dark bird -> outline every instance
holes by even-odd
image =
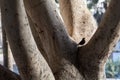
[[[83,38],[79,43],[78,45],[82,45],[85,44],[85,38]]]

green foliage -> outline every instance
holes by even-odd
[[[114,61],[112,60],[110,58],[106,64],[106,69],[105,67],[106,73],[106,77],[109,78],[116,78],[120,77],[120,59],[116,60],[118,61]]]

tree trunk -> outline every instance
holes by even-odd
[[[8,43],[8,42],[4,28],[2,26],[2,30],[3,42],[3,54],[4,58],[3,56],[4,60],[3,59],[4,63],[4,66],[9,69],[12,70],[13,70],[13,59],[12,55],[9,44]]]
[[[12,0],[14,1],[6,0],[2,0],[2,23],[5,28],[6,33],[8,38],[9,43],[10,41],[10,46],[15,60],[19,70],[21,76],[23,80],[54,80],[54,77],[48,65],[41,54],[38,50],[38,49],[35,43],[32,35],[31,32],[28,21],[26,13],[24,7],[23,1],[21,0]]]
[[[24,0],[26,8],[26,10],[28,14],[32,20],[35,25],[36,30],[40,33],[35,33],[40,35],[39,36],[40,40],[41,38],[42,44],[40,47],[44,47],[43,48],[46,52],[47,53],[42,53],[43,55],[47,55],[48,60],[47,61],[51,68],[57,80],[67,80],[65,79],[75,80],[76,78],[79,79],[81,77],[79,72],[77,68],[76,69],[77,65],[76,59],[77,55],[77,44],[70,39],[66,31],[65,30],[64,26],[56,11],[55,4],[56,3],[48,0],[45,1],[37,0],[34,1]],[[71,70],[72,68],[72,71],[68,71]],[[76,73],[73,73],[74,72]],[[69,76],[70,75],[72,76]]]
[[[55,2],[53,0],[22,0],[13,0],[12,2],[9,0],[2,0],[2,22],[8,37],[10,44],[11,49],[19,70],[21,76],[23,80],[74,80],[105,80],[104,68],[106,61],[110,54],[114,46],[120,37],[120,9],[119,11],[120,4],[120,0],[112,0],[109,7],[106,12],[103,19],[94,35],[93,35],[96,25],[92,16],[88,11],[85,5],[86,4],[82,4],[85,1],[81,0],[73,0],[72,4],[72,0],[69,0],[65,13],[61,12],[64,18],[63,19],[64,23],[63,23],[56,10]],[[78,44],[79,39],[77,37],[85,38],[85,40],[86,44],[80,45]],[[66,3],[65,2],[61,0],[60,2],[61,6],[66,5]],[[71,39],[71,38],[73,34],[75,34],[76,40]],[[88,34],[88,32],[90,36],[83,36],[87,34]],[[24,8],[23,1],[24,1],[25,6],[25,10]],[[67,17],[65,17],[66,13],[68,13]],[[31,34],[30,26],[31,26],[32,32]],[[69,26],[71,30],[67,29]],[[81,4],[77,4],[81,2],[83,2]],[[62,10],[65,7],[61,7]],[[27,19],[26,11],[28,15]],[[35,41],[34,42],[33,35],[35,39]],[[77,9],[81,12],[75,10]],[[82,16],[81,18],[81,13],[82,11]],[[69,19],[68,15],[71,18]],[[28,18],[29,18],[29,22],[28,23]],[[83,14],[84,12],[87,14]],[[30,21],[30,25],[29,27],[29,23]],[[72,29],[72,33],[71,35],[71,31]],[[89,29],[86,28],[88,27]],[[81,36],[79,35],[82,34]]]
[[[40,42],[42,41],[41,47],[46,51],[46,53],[42,53],[43,55],[46,54],[48,59],[49,60],[47,60],[51,68],[52,69],[57,80],[80,80],[103,80],[105,79],[104,70],[106,59],[102,60],[105,62],[100,62],[99,60],[101,59],[95,59],[99,56],[97,54],[92,56],[88,56],[87,53],[87,52],[84,53],[84,51],[86,51],[90,52],[93,54],[95,50],[88,51],[86,47],[90,44],[88,41],[88,44],[82,47],[79,47],[78,46],[80,45],[76,45],[76,43],[72,41],[64,29],[63,24],[60,20],[60,19],[56,12],[55,13],[56,9],[54,7],[54,2],[46,1],[48,0],[44,1],[36,0],[32,2],[33,1],[24,0],[25,2],[26,9],[34,24],[35,24],[34,28],[35,27],[38,32],[38,33],[35,34],[39,34]],[[110,8],[112,7],[116,7],[116,9],[114,10],[112,10],[116,13],[116,15],[118,18],[115,17],[116,21],[112,23],[113,24],[117,25],[116,26],[112,25],[111,27],[117,28],[119,30],[117,27],[118,23],[119,13],[117,13],[119,6],[119,1],[118,0],[111,2],[111,5],[106,14],[106,16],[110,18],[115,18],[111,16],[109,15],[113,15],[115,14],[110,12],[113,11],[111,10],[115,8]],[[87,24],[88,24],[90,28],[90,22],[93,19],[89,19]],[[107,34],[103,37],[108,37],[112,35],[112,34],[108,33],[110,34]],[[77,19],[77,15],[75,15],[76,13],[74,14],[75,18],[72,19],[75,20]],[[119,36],[114,39],[116,43],[117,39],[118,41]],[[112,30],[105,27],[101,30],[107,29],[108,30]],[[79,54],[78,60],[76,62],[77,54]],[[82,10],[86,10],[86,7],[82,7]],[[113,45],[108,45],[105,47],[111,47]],[[78,4],[76,3],[75,5],[75,3],[72,5],[73,7]],[[83,18],[86,18],[86,15],[83,14]],[[91,18],[92,15],[89,14],[89,11],[88,13],[90,18]],[[77,47],[78,47],[79,51],[79,53],[77,53]],[[95,28],[91,26],[91,29],[95,29]],[[108,55],[104,55],[101,57],[105,57]],[[58,66],[53,65],[53,63],[57,65],[58,63]],[[118,31],[116,33],[115,35],[118,35]],[[85,57],[82,55],[86,53]],[[50,38],[54,35],[53,39]],[[110,41],[113,39],[109,39],[108,42]],[[117,4],[117,6],[114,6],[114,4]],[[108,23],[108,26],[111,25],[111,24]],[[101,31],[100,35],[103,35]],[[91,23],[95,24],[94,21]],[[91,37],[93,34],[94,33],[91,33]],[[102,43],[101,45],[105,45],[104,46],[106,45]],[[97,51],[98,48],[95,46]],[[54,47],[59,47],[58,49]],[[90,35],[88,40],[89,41],[90,37]],[[52,61],[56,61],[57,62],[52,62]],[[85,20],[87,19],[83,19],[83,21]],[[94,44],[95,40],[94,42],[91,44]],[[89,48],[93,48],[91,47],[89,46]],[[79,59],[79,63],[77,62]],[[86,63],[84,66],[84,62]],[[79,13],[76,14],[80,15]],[[70,23],[72,22],[67,21]],[[82,6],[84,5],[82,4],[81,4]],[[100,23],[103,24],[103,23],[104,22]],[[82,23],[79,24],[82,25]],[[59,31],[60,29],[61,31],[61,32]],[[86,32],[88,30],[84,31]],[[87,34],[86,33],[82,33],[85,34]],[[75,54],[74,55],[74,56],[71,55]],[[59,61],[57,60],[58,58],[59,60]],[[88,67],[89,65],[90,67],[90,68]],[[91,69],[92,67],[93,69],[93,70]],[[77,21],[76,24],[78,23]],[[78,30],[80,29],[75,29]],[[64,39],[62,38],[65,37]],[[103,49],[105,48],[100,48]],[[110,52],[105,52],[108,53]],[[99,61],[94,61],[97,60]],[[65,64],[67,65],[62,65]],[[88,68],[83,68],[86,67]],[[81,19],[80,21],[82,21]],[[87,22],[86,20],[85,22]],[[69,27],[68,25],[67,27]],[[84,28],[84,26],[82,27]],[[98,30],[100,30],[99,28]],[[105,42],[104,40],[103,42]],[[113,40],[112,42],[114,42]],[[37,43],[39,43],[38,41]],[[101,51],[103,51],[102,49]],[[61,57],[62,55],[62,59]],[[87,14],[87,11],[86,12]],[[58,26],[60,27],[57,27]],[[54,31],[55,30],[57,31]],[[97,32],[96,33],[97,35]],[[92,39],[91,40],[92,42]],[[100,40],[101,42],[101,39]],[[97,46],[97,43],[96,44]],[[85,47],[85,50],[84,49]],[[55,56],[57,57],[54,57]],[[88,58],[85,58],[86,57]],[[89,62],[86,62],[87,61]]]
[[[106,62],[108,58],[112,52],[112,51],[115,46],[115,45],[118,41],[120,37],[120,9],[119,11],[120,4],[120,0],[112,0],[109,7],[106,12],[103,19],[100,24],[94,36],[93,37],[86,46],[79,48],[79,65],[82,70],[84,75],[85,75],[86,79],[87,80],[105,80],[103,79],[104,77],[104,72],[105,74],[104,67]]]

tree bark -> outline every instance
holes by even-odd
[[[96,22],[91,13],[88,9],[87,7],[86,0],[62,0],[58,1],[60,2],[60,12],[64,21],[64,22],[66,26],[64,27],[66,27],[69,34],[75,42],[79,43],[84,37],[85,41],[84,45],[88,43],[88,42],[91,38],[95,32],[97,28],[97,26]]]
[[[26,13],[24,7],[23,1],[21,0],[12,0],[14,1],[6,0],[2,0],[2,21],[3,25],[5,28],[6,33],[9,41],[10,42],[10,46],[15,60],[19,70],[21,76],[23,80],[54,80],[54,77],[48,65],[44,59],[40,52],[39,52],[32,35],[31,32],[28,21]]]
[[[4,65],[5,67],[11,70],[13,70],[13,59],[12,55],[9,44],[8,43],[8,42],[4,28],[2,26],[2,30],[3,44],[3,55],[4,61],[3,59]]]
[[[112,52],[112,51],[115,46],[115,45],[118,41],[120,37],[120,9],[119,11],[120,4],[120,0],[112,0],[109,7],[106,12],[103,19],[98,28],[98,29],[92,39],[90,40],[88,44],[81,48],[80,46],[79,51],[79,62],[80,70],[82,70],[84,75],[86,78],[86,80],[105,80],[103,79],[104,75],[104,71],[105,73],[104,68],[105,64],[109,56]]]
[[[70,39],[70,38],[65,30],[65,28],[59,17],[56,12],[55,8],[54,7],[54,3],[51,2],[47,0],[45,1],[36,0],[32,2],[33,1],[24,0],[26,8],[27,11],[33,22],[36,26],[35,27],[38,32],[39,32],[39,38],[44,42],[42,42],[43,48],[46,52],[47,53],[42,53],[43,55],[45,54],[47,55],[49,64],[54,73],[55,76],[57,80],[67,80],[65,79],[74,80],[81,79],[81,80],[85,79],[86,80],[96,80],[105,79],[104,73],[103,72],[104,64],[101,64],[100,59],[94,55],[90,55],[89,52],[93,53],[91,52],[98,50],[97,46],[94,50],[87,51],[91,48],[90,46],[87,48],[87,47],[86,46],[90,44],[90,42],[86,45],[79,49],[79,59],[78,57],[79,63],[79,67],[77,65],[77,60],[76,62],[77,54],[77,49],[78,45]],[[112,6],[115,8],[116,7],[118,10],[118,6]],[[118,1],[113,1],[111,5],[111,7],[113,3]],[[107,15],[108,18],[112,16],[108,15]],[[117,17],[119,17],[118,13],[116,12],[117,13]],[[112,25],[112,27],[117,27],[113,25]],[[94,68],[93,71],[91,68]],[[100,45],[104,45],[103,43]],[[116,4],[119,5],[119,3]],[[118,19],[115,20],[118,21]],[[108,23],[107,23],[108,25],[110,24]],[[92,43],[93,46],[94,43]],[[97,43],[95,44],[96,46],[97,44]],[[102,29],[103,30],[106,28]],[[110,35],[105,35],[108,36]],[[97,59],[98,61],[95,60]],[[65,64],[67,65],[62,65]],[[103,49],[102,47],[101,49]],[[85,65],[85,69],[84,67]],[[84,55],[85,54],[87,55]],[[55,61],[57,62],[54,62]],[[90,69],[89,67],[90,66]],[[79,72],[78,70],[79,69]],[[76,75],[77,74],[79,75]]]
[[[70,37],[73,33],[69,36],[70,32],[68,35],[67,30],[67,29],[61,20],[58,15],[55,7],[55,3],[54,1],[46,0],[24,0],[24,1],[26,12],[25,13],[24,6],[22,0],[13,0],[12,2],[9,0],[2,0],[2,22],[8,37],[13,55],[17,64],[21,76],[23,80],[77,80],[105,80],[104,71],[104,67],[107,59],[111,52],[113,48],[113,46],[118,40],[119,37],[120,39],[120,33],[119,35],[120,29],[120,13],[119,9],[120,5],[120,0],[112,0],[110,5],[99,27],[94,35],[91,40],[92,33],[90,33],[89,39],[86,40],[90,41],[86,44],[87,45],[81,46],[78,45],[76,39],[74,42]],[[80,8],[82,9],[84,14],[84,8],[86,11],[86,7],[81,4],[80,3],[81,6],[78,5],[79,0],[74,0],[73,3],[69,2],[69,4],[68,8],[72,10],[68,15],[72,16],[71,20],[69,20],[66,16],[67,23],[64,19],[66,25],[68,23],[73,26],[66,26],[66,27],[70,27],[74,31],[78,31],[87,25],[91,28],[89,29],[95,29],[90,22],[90,20],[93,20],[92,15],[88,14],[86,19],[86,15],[83,14],[83,18],[85,17],[85,19],[82,19],[79,16],[79,12],[75,11],[75,9]],[[87,27],[85,27],[85,33],[87,34],[90,32],[87,32]],[[33,33],[33,35],[32,35],[29,24],[30,21],[31,28]],[[29,16],[29,23],[27,18],[26,11]],[[79,18],[82,22],[79,24]],[[60,5],[64,4],[64,0]],[[34,42],[33,36],[34,36],[35,40]],[[62,14],[65,15],[64,11]],[[95,24],[94,21],[93,21],[93,25]],[[85,20],[85,24],[81,24],[84,23],[84,22]],[[85,13],[87,14],[87,10]],[[86,21],[88,18],[88,22]],[[81,27],[77,26],[81,25]],[[39,51],[40,49],[41,53]],[[37,42],[37,47],[36,45]]]
[[[14,73],[6,68],[4,68],[4,67],[0,65],[0,80],[21,80],[20,76],[15,73]]]
[[[34,27],[36,26],[31,19],[29,15],[28,14],[28,18],[30,25],[31,30],[36,43],[37,43],[37,46],[40,51],[46,60],[48,61],[48,55],[47,57],[46,52],[43,48],[42,39],[41,41],[40,36],[38,30]]]
[[[48,60],[47,61],[51,68],[57,80],[64,80],[68,79],[72,80],[79,79],[81,77],[79,72],[77,68],[76,69],[77,63],[76,59],[77,55],[77,44],[71,40],[68,34],[65,29],[63,24],[57,13],[55,6],[55,3],[51,1],[47,0],[33,0],[35,1],[24,0],[25,5],[26,9],[27,12],[30,17],[35,25],[37,32],[39,32],[39,37],[42,42],[43,49],[47,52],[41,54],[46,55],[47,55]],[[72,71],[68,71],[71,70],[72,68]],[[69,76],[70,75],[72,76]]]

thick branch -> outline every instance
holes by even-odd
[[[44,50],[45,50],[50,60],[49,60],[51,64],[50,65],[52,64],[52,66],[58,66],[54,64],[59,64],[54,62],[58,62],[60,61],[59,58],[60,56],[64,56],[64,57],[69,55],[69,59],[71,58],[70,55],[73,55],[73,52],[75,52],[76,46],[75,48],[76,44],[71,41],[67,33],[66,32],[64,27],[56,11],[55,5],[56,4],[51,1],[47,0],[40,1],[42,0],[28,1],[30,0],[24,0],[25,2],[26,9],[28,13],[28,15],[29,15],[36,26],[37,30],[38,30],[41,41],[43,41],[42,44],[44,46]],[[72,49],[73,51],[70,50]],[[56,59],[58,60],[53,60]],[[71,60],[73,60],[72,58]]]
[[[106,60],[110,54],[114,47],[117,41],[119,40],[120,36],[120,9],[119,11],[120,5],[120,0],[112,0],[108,9],[104,16],[104,17],[97,31],[93,37],[87,45],[79,49],[79,56],[80,66],[82,66],[82,69],[84,65],[84,70],[85,68],[87,74],[91,75],[88,73],[87,72],[93,72],[95,73],[98,69],[100,72],[98,73],[98,72],[95,74],[99,74],[98,76],[100,77],[101,73],[100,73],[101,72],[104,71],[104,65],[106,61]],[[93,70],[90,70],[90,69],[92,66]]]
[[[89,50],[87,54],[93,54],[91,55],[96,54],[99,58],[100,59],[105,59],[103,58],[107,56],[106,55],[110,53],[113,49],[113,48],[120,37],[120,33],[119,35],[120,29],[120,24],[119,26],[120,20],[120,9],[119,11],[120,4],[120,0],[112,0],[110,5],[105,15],[104,14],[104,18],[101,23],[97,31],[93,37],[87,45],[86,46],[88,51],[89,49],[91,53],[89,53]]]
[[[71,40],[66,32],[63,24],[58,15],[56,10],[55,3],[50,0],[36,0],[32,1],[28,0],[24,0],[25,4],[26,10],[28,13],[28,14],[32,20],[35,25],[35,27],[37,31],[36,33],[39,32],[39,37],[41,42],[42,40],[42,43],[39,47],[43,46],[43,48],[46,54],[42,53],[43,55],[47,55],[47,60],[56,77],[57,80],[65,80],[70,79],[68,80],[73,80],[80,75],[78,71],[74,65],[75,64],[76,64],[77,51],[77,47],[76,43],[75,43]],[[72,68],[73,72],[68,70],[71,70]],[[71,75],[73,76],[75,77],[71,77]]]
[[[78,44],[84,37],[86,42],[84,43],[87,43],[93,35],[97,28],[97,26],[96,22],[93,17],[89,10],[88,11],[87,4],[86,5],[85,0],[62,0],[58,1],[60,2],[60,11],[64,21],[69,34],[70,34],[70,35]]]
[[[37,46],[40,51],[44,57],[48,62],[49,63],[47,54],[42,43],[44,42],[40,39],[40,37],[39,33],[37,29],[36,27],[35,29],[36,26],[33,22],[29,16],[28,14],[28,17],[30,25],[31,30],[36,43],[37,43]]]
[[[6,68],[4,68],[4,67],[0,65],[0,80],[21,80],[20,76],[15,73],[11,71]]]
[[[29,25],[26,13],[24,8],[23,1],[21,0],[11,0],[13,1],[7,0],[2,0],[2,23],[5,28],[6,33],[8,38],[13,55],[19,70],[20,74],[23,79],[24,80],[55,80],[53,75],[47,63],[44,59],[40,52],[39,52],[32,35]]]

